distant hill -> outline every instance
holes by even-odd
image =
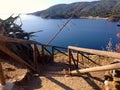
[[[120,0],[99,0],[101,1],[85,2],[80,2],[69,4],[61,4],[53,6],[45,10],[42,11],[38,11],[31,14],[35,15],[40,16],[43,18],[51,18],[55,19],[64,18],[69,18],[74,12],[73,18],[90,17],[88,16],[98,17],[107,18],[105,17],[110,17],[110,19],[108,20],[116,21],[120,20]],[[117,20],[116,18],[117,16]]]

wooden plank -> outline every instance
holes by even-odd
[[[58,46],[54,46],[55,48],[66,49],[67,51],[67,48]]]
[[[72,58],[71,55],[71,51],[72,50],[68,49],[68,53],[69,59],[69,73],[71,70],[71,62]]]
[[[74,50],[87,53],[98,55],[103,56],[110,57],[118,59],[120,59],[120,53],[112,52],[104,51],[91,49],[81,48],[70,46],[68,46],[68,49]]]
[[[100,65],[93,60],[81,53],[82,56],[89,60],[93,63],[100,66]]]
[[[0,41],[3,42],[13,42],[20,43],[29,44],[33,44],[44,45],[46,47],[53,47],[52,45],[48,45],[38,42],[30,40],[19,39],[13,38],[2,36],[0,36]],[[66,49],[68,48],[58,46],[54,46],[54,47],[64,49],[68,50]]]
[[[37,43],[37,42],[30,40],[26,40],[13,38],[9,38],[4,36],[0,36],[0,42],[14,42],[18,43],[31,44]]]
[[[77,51],[77,68],[78,68],[79,56],[79,51]]]
[[[77,60],[75,60],[73,55],[71,51],[71,59],[72,59],[74,64],[74,68],[77,69],[78,67],[76,63]]]
[[[80,69],[71,71],[71,75],[72,74],[74,75],[83,73],[94,72],[103,71],[116,69],[120,69],[120,63],[116,63],[116,64],[107,65],[103,66],[91,67],[93,68]]]
[[[35,68],[30,65],[21,58],[11,51],[6,47],[4,45],[0,45],[0,50],[2,51],[11,57],[19,63],[21,63],[21,65],[25,65],[26,66],[30,69],[35,72],[37,72]]]
[[[54,47],[52,47],[52,64],[54,61]]]
[[[34,44],[34,54],[33,52],[34,56],[34,66],[37,71],[38,66],[38,62],[37,64],[38,58],[38,49],[36,44]]]
[[[80,54],[81,55],[81,59],[84,67],[85,67],[84,57]]]
[[[44,49],[44,45],[42,45],[42,63],[45,64],[44,58],[45,54]]]
[[[1,85],[5,85],[6,84],[4,75],[1,63],[0,61],[0,75]]]
[[[67,50],[67,48],[63,47],[50,45],[42,44],[43,45],[46,47],[52,47],[56,48],[65,49]]]
[[[21,43],[30,44],[34,44],[43,45],[49,47],[53,47],[52,45],[50,45],[42,44],[42,43],[31,40],[18,39],[14,38],[7,37],[3,36],[0,36],[0,41],[3,42],[12,42]],[[56,47],[57,48],[66,49],[68,48],[58,46],[53,46]]]
[[[44,50],[50,54],[52,57],[52,53],[44,46]]]
[[[69,55],[67,54],[62,51],[61,51],[58,49],[54,47],[54,49],[63,54],[67,56]]]

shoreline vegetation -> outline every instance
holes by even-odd
[[[80,19],[101,19],[108,20],[108,17],[104,18],[98,16],[96,17],[90,16],[88,17],[80,17]]]
[[[120,20],[120,16],[116,17],[118,16],[105,17],[101,17],[97,16],[96,17],[92,16],[84,17],[86,16],[82,16],[78,18],[74,17],[71,19],[101,19],[113,22],[119,22]],[[46,19],[67,19],[69,18],[56,17],[41,17],[40,15],[41,18]],[[30,15],[32,14],[27,14]],[[32,15],[34,15],[33,13]],[[35,14],[35,16],[36,16],[36,15]]]
[[[68,4],[60,4],[52,6],[49,8],[45,10],[39,11],[33,13],[29,13],[33,15],[40,16],[41,18],[48,19],[67,19],[71,17],[71,15],[73,19],[87,18],[92,19],[107,19],[109,21],[113,21],[117,22],[120,21],[120,1],[118,0],[98,0],[100,1],[86,2],[79,2]]]
[[[71,19],[101,19],[114,22],[119,22],[120,21],[120,17],[119,16],[117,17],[112,16],[110,17],[103,17],[95,16],[97,17],[92,16],[84,17],[86,16],[82,16],[78,18],[74,18],[74,17]],[[69,18],[64,18],[60,17],[62,18],[58,17],[57,18],[53,17],[43,17],[39,16],[44,19],[67,19]],[[29,15],[33,15],[35,14],[26,14]],[[36,16],[37,15],[35,15],[35,16]]]
[[[97,17],[90,16],[88,17],[80,17],[80,19],[101,19],[114,22],[119,22],[120,20],[120,16],[116,16],[106,17],[107,18],[97,16]]]

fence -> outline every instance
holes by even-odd
[[[101,71],[115,69],[120,69],[120,63],[114,64],[109,65],[101,66],[93,60],[90,58],[89,57],[90,55],[94,55],[106,57],[117,59],[120,59],[120,53],[112,52],[105,51],[95,50],[91,49],[81,48],[70,46],[68,48],[69,64],[69,70],[70,72],[68,73],[75,74],[86,73],[88,72]],[[91,62],[97,65],[97,67],[84,67],[81,69],[79,69],[79,65],[77,64],[81,63],[80,61],[79,63],[80,59],[82,59],[81,62],[82,60],[82,65],[84,66],[85,59],[84,61],[83,57],[87,59],[88,59],[89,63]],[[75,59],[73,54],[76,53],[77,53],[76,57],[78,58]],[[74,67],[72,69],[72,62],[73,64]],[[79,54],[81,57],[81,58],[79,58]]]
[[[30,40],[17,39],[13,38],[4,37],[0,37],[0,51],[1,51],[8,55],[22,65],[24,65],[29,69],[34,72],[39,74],[38,67],[38,60],[40,57],[43,64],[44,64],[45,53],[47,52],[52,58],[51,60],[55,61],[54,60],[54,52],[55,50],[65,55],[67,55],[66,53],[59,49],[63,49],[67,50],[67,48],[55,46],[47,45],[34,41]],[[5,47],[4,43],[16,43],[29,44],[33,46],[33,61],[34,61],[33,65],[32,65],[28,63],[20,57],[14,53],[6,47]],[[0,72],[1,84],[5,84],[5,81],[3,73],[1,63],[0,66]],[[39,47],[38,49],[39,45],[41,48],[41,54],[39,49]],[[48,47],[52,49],[51,50],[47,49]]]
[[[0,37],[0,51],[1,51],[13,58],[15,60],[22,65],[25,65],[26,66],[31,70],[39,74],[38,67],[38,60],[40,57],[42,62],[44,65],[45,57],[45,53],[47,52],[52,58],[52,62],[54,62],[54,55],[55,50],[67,56],[69,56],[69,70],[71,74],[82,73],[90,72],[95,71],[108,70],[115,69],[119,69],[120,67],[120,63],[110,65],[102,66],[101,67],[100,65],[90,58],[88,57],[91,55],[95,55],[100,56],[109,57],[117,59],[120,59],[120,53],[112,52],[103,51],[90,49],[81,48],[70,46],[68,48],[68,53],[67,55],[64,51],[63,53],[63,49],[66,50],[67,48],[55,46],[47,45],[34,41],[30,40],[26,40],[10,38],[4,37]],[[11,51],[6,47],[5,47],[4,43],[16,43],[29,44],[33,46],[33,61],[34,61],[33,65],[31,65]],[[88,68],[82,67],[86,69],[79,69],[79,63],[80,63],[84,66],[85,59],[83,58],[89,59],[87,60],[97,65],[98,65],[100,66],[94,67]],[[5,84],[5,80],[1,64],[0,62],[0,74],[1,84],[3,85]],[[76,54],[76,58],[74,58],[73,52],[77,52]],[[41,53],[40,51],[38,47],[41,47]],[[78,61],[81,61],[78,59],[82,59],[82,63]],[[72,71],[72,65],[74,68]],[[81,58],[78,57],[81,56]],[[49,48],[51,49],[48,49]],[[72,63],[73,61],[73,64]]]

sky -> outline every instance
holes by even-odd
[[[63,4],[63,3],[67,4],[75,2],[80,2],[87,1],[91,2],[92,1],[97,1],[95,0],[0,0],[1,5],[0,6],[0,14],[5,14],[20,13],[29,13],[42,10],[49,8],[51,6],[58,4]]]

